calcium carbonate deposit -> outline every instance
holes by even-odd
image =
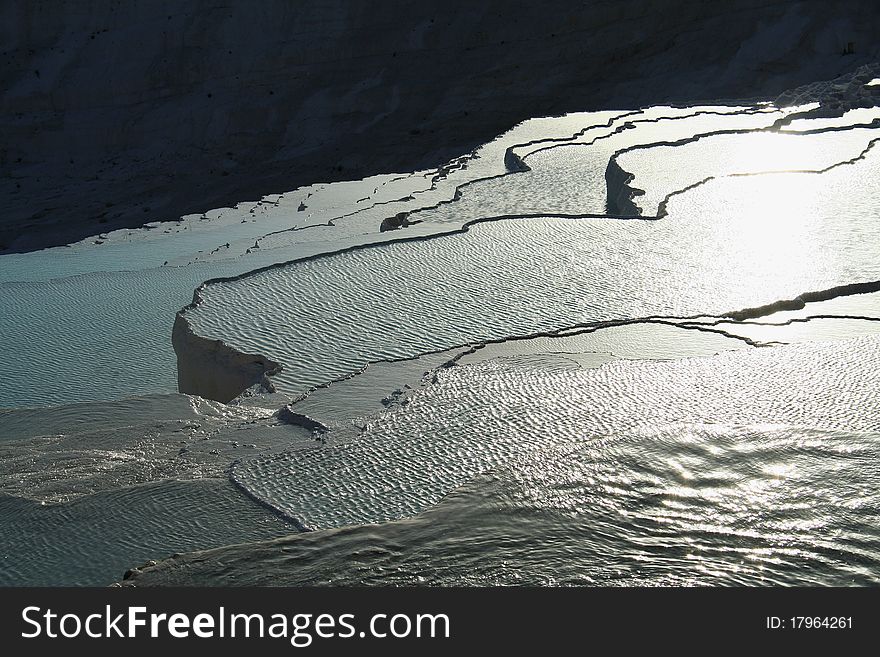
[[[0,336],[4,349],[0,390],[0,584],[107,584],[127,573],[134,584],[795,584],[880,584],[877,374],[880,354],[880,67],[867,65],[842,78],[791,90],[779,97],[683,106],[620,107],[525,120],[482,146],[434,168],[308,186],[137,228],[112,230],[63,247],[0,256]]]

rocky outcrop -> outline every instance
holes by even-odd
[[[291,425],[301,427],[317,435],[327,433],[331,430],[325,424],[307,415],[292,410],[290,405],[285,405],[277,412],[277,416],[280,422]]]
[[[273,392],[275,388],[268,377],[281,371],[281,365],[260,355],[242,353],[219,340],[204,338],[195,334],[182,311],[176,317],[172,333],[172,343],[177,356],[178,386],[179,392],[227,403],[252,386],[259,385],[266,391]]]
[[[116,228],[169,219],[293,189],[304,184],[435,166],[484,142],[525,118],[566,112],[758,95],[769,97],[814,79],[828,79],[878,57],[879,13],[873,0],[733,0],[721,3],[698,1],[592,0],[587,2],[506,0],[428,2],[324,0],[303,3],[269,0],[256,4],[164,0],[35,0],[0,3],[0,134],[0,193],[5,201],[0,221],[0,252],[65,243]]]
[[[635,176],[621,167],[618,163],[616,158],[612,157],[609,161],[605,171],[606,189],[606,209],[609,214],[616,215],[637,215],[641,214],[640,208],[633,202],[633,198],[638,195],[644,194],[643,190],[629,186]]]
[[[409,217],[409,212],[400,212],[390,217],[386,217],[380,224],[380,233],[407,227],[410,225]]]
[[[880,292],[880,281],[868,281],[864,282],[848,284],[822,290],[806,292],[791,299],[781,299],[769,304],[724,313],[723,316],[736,321],[743,321],[762,317],[783,311],[794,311],[804,309],[807,303],[814,303],[847,296]]]

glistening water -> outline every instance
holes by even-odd
[[[186,313],[198,334],[223,340],[245,353],[263,353],[284,364],[285,370],[274,378],[278,386],[295,393],[354,370],[373,360],[407,357],[472,341],[554,330],[579,323],[656,316],[714,315],[852,282],[880,280],[880,222],[864,220],[880,202],[880,187],[874,174],[880,161],[880,152],[871,151],[865,160],[820,175],[804,173],[717,179],[669,202],[669,216],[659,221],[542,218],[514,219],[473,225],[468,232],[425,241],[390,244],[271,269],[232,282],[212,284],[201,291],[202,303]]]
[[[144,584],[640,584],[876,584],[880,573],[876,376],[880,361],[880,199],[877,112],[861,91],[849,106],[831,83],[812,87],[784,108],[767,103],[621,109],[533,119],[436,169],[309,186],[135,231],[118,231],[58,249],[0,258],[0,337],[4,346],[0,387],[0,584],[107,584],[150,559],[129,581]],[[181,314],[200,341],[185,347],[205,380],[230,377],[229,362],[209,351],[221,342],[239,354],[259,354],[282,364],[273,395],[251,387],[229,405],[178,393],[170,327],[197,287],[196,303]]]
[[[187,582],[224,585],[230,572],[241,585],[601,585],[681,586],[694,585],[876,585],[878,581],[878,499],[875,487],[880,434],[769,426],[711,425],[670,425],[661,429],[624,431],[555,449],[543,448],[474,478],[429,510],[411,519],[309,533],[278,541],[222,549],[148,571],[141,581],[155,584]]]

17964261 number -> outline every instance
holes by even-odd
[[[766,619],[766,628],[771,629],[851,629],[853,626],[852,617],[816,616],[794,616],[785,618],[776,616],[768,616]]]

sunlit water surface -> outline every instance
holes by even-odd
[[[880,183],[875,128],[801,134],[707,135],[684,144],[634,150],[618,157],[646,193],[634,199],[646,215],[668,200],[662,221],[535,216],[474,225],[467,233],[383,245],[295,263],[203,289],[202,304],[186,313],[197,333],[283,362],[278,394],[229,407],[175,394],[176,382],[170,336],[174,315],[201,282],[360,244],[454,231],[467,221],[501,215],[604,214],[608,158],[631,146],[690,139],[709,132],[768,129],[796,109],[721,106],[585,113],[528,121],[444,168],[317,185],[139,231],[119,231],[64,248],[0,259],[0,336],[7,355],[0,371],[0,407],[45,406],[148,395],[110,403],[0,413],[0,584],[107,584],[129,566],[176,552],[289,536],[301,527],[325,530],[259,545],[155,569],[155,581],[208,583],[605,584],[870,584],[878,580],[877,418],[873,380],[880,363],[877,324],[857,319],[815,320],[783,327],[720,323],[727,335],[649,322],[580,333],[564,330],[578,324],[674,315],[711,323],[720,314],[846,283],[880,280]],[[375,363],[364,375],[318,391],[298,406],[328,425],[321,435],[280,422],[272,412],[296,393],[359,370],[366,363],[433,353],[416,361]],[[770,317],[776,322],[820,312],[880,317],[876,295],[865,294]],[[830,129],[874,121],[877,108],[784,126],[790,132]],[[520,337],[473,351],[452,368],[435,370],[463,344]],[[403,210],[420,223],[398,232],[378,233],[381,221]],[[785,347],[754,347],[736,335],[763,342],[805,342]],[[511,174],[508,147],[531,168]],[[522,337],[562,329],[564,337]]]
[[[229,548],[165,564],[144,576],[143,583],[225,584],[231,574],[239,584],[564,585],[860,585],[880,583],[880,498],[877,487],[880,428],[867,382],[880,362],[880,340],[863,338],[848,342],[729,352],[715,357],[664,362],[620,361],[595,369],[502,359],[449,370],[388,416],[375,419],[355,442],[314,451],[249,460],[236,468],[235,477],[268,502],[316,527],[339,527],[273,543]]]
[[[278,386],[293,393],[356,370],[368,361],[407,357],[468,342],[564,328],[579,323],[654,316],[718,315],[848,283],[880,279],[880,222],[868,220],[880,203],[880,179],[876,175],[880,152],[870,152],[863,161],[822,174],[792,173],[717,179],[671,200],[668,217],[658,222],[602,219],[544,219],[510,220],[475,225],[466,233],[426,241],[398,243],[295,264],[205,288],[201,305],[186,314],[199,334],[224,340],[244,352],[266,354],[286,368],[275,379]]]

